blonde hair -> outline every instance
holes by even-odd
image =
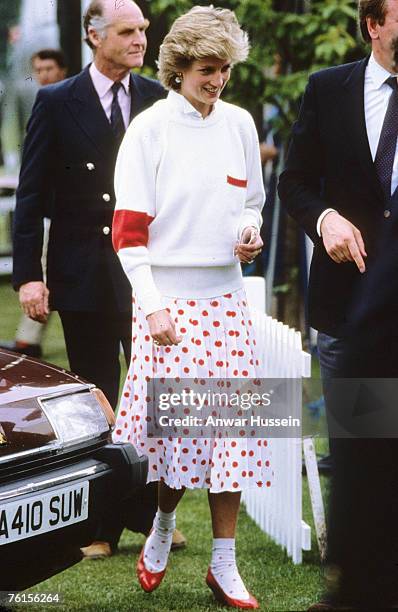
[[[250,47],[247,33],[242,30],[233,11],[227,9],[215,8],[211,6],[195,6],[187,13],[176,19],[160,47],[158,66],[158,77],[165,88],[178,90],[180,86],[179,79],[175,80],[179,72],[189,67],[194,60],[201,60],[209,57],[228,60],[232,65],[246,60]]]

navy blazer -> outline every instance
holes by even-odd
[[[392,206],[392,201],[386,201],[373,162],[367,136],[364,107],[364,78],[368,57],[360,61],[320,71],[311,76],[304,96],[298,120],[294,126],[285,169],[280,178],[279,191],[282,203],[315,243],[309,282],[309,323],[320,331],[336,336],[344,335],[351,301],[356,288],[362,283],[363,279],[355,264],[350,262],[337,264],[328,256],[321,239],[316,232],[316,223],[321,212],[327,208],[334,208],[361,230],[368,256],[366,263],[367,267],[372,266],[377,250],[377,238],[383,224],[390,222],[390,218],[383,213]]]
[[[23,154],[14,220],[13,285],[16,290],[25,282],[42,280],[41,254],[42,248],[42,220],[46,212],[46,202],[51,202],[51,224],[47,264],[47,282],[50,292],[50,307],[55,310],[82,311],[98,311],[111,310],[128,311],[131,307],[131,288],[112,246],[112,222],[115,199],[113,181],[118,145],[95,89],[87,66],[79,75],[41,89],[38,93],[28,125]],[[165,91],[158,82],[136,74],[131,74],[130,86],[132,99],[130,119],[165,95]]]

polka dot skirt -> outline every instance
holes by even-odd
[[[147,384],[152,378],[261,378],[262,368],[257,356],[256,342],[244,291],[239,291],[210,299],[179,299],[167,298],[167,307],[176,324],[177,335],[183,336],[182,342],[177,346],[168,347],[156,346],[152,341],[144,313],[133,298],[133,342],[132,359],[124,387],[114,434],[114,441],[131,442],[140,454],[147,455],[149,460],[148,482],[162,480],[171,488],[209,488],[211,492],[236,491],[251,487],[270,487],[273,477],[270,448],[267,440],[255,438],[232,439],[228,438],[151,438],[146,436],[146,425],[149,418],[146,412]]]

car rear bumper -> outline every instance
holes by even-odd
[[[147,457],[139,457],[133,446],[128,444],[107,444],[90,457],[16,481],[0,486],[0,590],[20,590],[39,582],[79,561],[81,557],[80,548],[89,544],[93,541],[104,517],[116,517],[124,498],[135,488],[146,484],[147,468]]]

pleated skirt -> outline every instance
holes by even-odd
[[[240,289],[231,293],[209,299],[165,298],[165,305],[175,322],[177,334],[184,338],[178,346],[165,347],[155,345],[152,341],[144,312],[133,297],[133,323],[132,356],[119,407],[113,440],[132,443],[140,455],[146,455],[149,461],[148,482],[162,480],[172,488],[208,488],[212,492],[239,491],[252,487],[270,487],[273,481],[272,450],[269,440],[249,437],[239,438],[168,437],[158,438],[149,437],[147,432],[148,420],[147,404],[148,394],[147,386],[153,378],[182,379],[238,378],[250,380],[263,377],[264,366],[258,359],[257,343],[244,290]]]

